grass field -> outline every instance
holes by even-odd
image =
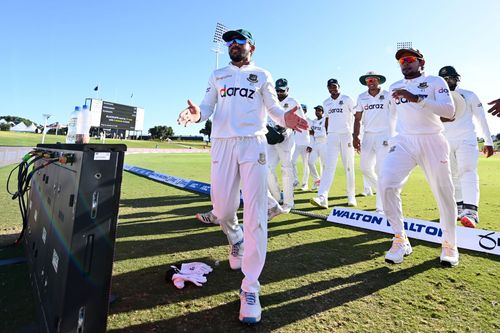
[[[385,264],[383,257],[391,242],[387,234],[340,226],[315,219],[292,214],[277,217],[269,223],[269,241],[267,261],[261,279],[262,287],[261,302],[264,308],[262,323],[254,328],[243,326],[237,320],[239,301],[237,293],[242,277],[241,272],[231,271],[227,261],[227,240],[218,226],[204,226],[193,217],[196,212],[209,210],[211,205],[207,197],[189,193],[125,173],[122,190],[112,285],[112,292],[120,298],[110,306],[108,330],[114,332],[358,332],[498,332],[500,328],[499,307],[500,257],[462,250],[459,266],[453,269],[441,268],[438,261],[440,246],[421,241],[411,241],[415,252],[399,266]],[[0,268],[0,332],[10,332],[34,320],[31,294],[25,264]],[[177,176],[209,182],[209,154],[142,154],[126,156],[126,163]],[[500,156],[480,160],[479,173],[481,178],[481,228],[500,230],[500,178]],[[402,194],[406,216],[430,220],[438,218],[436,206],[422,172],[416,168]],[[175,289],[172,284],[164,282],[164,274],[171,263],[202,261],[215,267],[202,289],[191,285],[182,290]],[[3,212],[0,224],[0,233],[6,234],[18,231],[20,222],[17,206],[3,190],[0,195]],[[340,165],[328,200],[331,206],[345,204],[345,178]],[[308,202],[314,193],[296,191],[296,204],[298,209],[327,214],[326,210],[314,210]],[[358,208],[374,210],[375,197],[358,197]],[[22,249],[0,250],[0,259],[22,255]],[[357,169],[357,194],[363,189],[359,169]],[[4,182],[10,168],[0,168],[0,179]]]
[[[111,139],[107,138],[105,141],[106,144],[125,144],[130,148],[168,148],[173,149],[178,148],[182,145],[196,147],[201,147],[205,145],[205,143],[201,141],[176,141],[168,142],[164,141],[132,140],[127,140]],[[42,141],[42,134],[24,133],[4,131],[0,131],[0,146],[19,146],[34,147]],[[49,144],[53,144],[58,142],[65,143],[66,137],[62,135],[51,135],[47,134],[44,143]],[[100,139],[91,138],[90,143],[101,143]]]

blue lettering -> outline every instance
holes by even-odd
[[[332,213],[333,216],[336,216],[341,217],[341,215],[343,211],[334,209]]]
[[[425,233],[426,233],[430,235],[434,236],[438,234],[438,228],[430,226],[428,226],[425,231]]]
[[[364,215],[362,219],[363,222],[367,222],[367,223],[371,222],[371,216],[367,215]]]
[[[383,220],[383,218],[381,217],[377,217],[373,216],[372,219],[371,223],[374,224],[372,223],[377,223],[375,224],[381,225],[381,224]]]
[[[342,212],[344,213],[340,216],[343,218],[344,217],[349,218],[349,212]]]

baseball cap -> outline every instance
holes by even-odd
[[[285,78],[281,78],[276,81],[275,88],[277,90],[284,90],[288,89],[288,83],[286,79]]]
[[[337,79],[332,79],[334,78],[330,79],[327,82],[327,86],[332,85],[336,85],[340,87],[340,86]]]
[[[314,107],[315,111],[317,109],[319,109],[323,111],[324,110],[323,107],[324,106],[318,105]]]
[[[395,57],[398,61],[402,56],[403,54],[408,53],[409,53],[417,57],[418,58],[423,59],[424,57],[422,53],[417,49],[411,48],[402,48],[396,51]]]
[[[251,33],[249,31],[242,29],[239,29],[235,30],[230,30],[226,32],[222,35],[222,39],[226,42],[233,41],[231,40],[238,39],[244,39],[248,40],[250,44],[255,45],[255,42],[253,38]]]
[[[374,71],[368,71],[366,75],[362,75],[359,79],[360,83],[363,85],[367,85],[366,82],[366,78],[370,77],[374,77],[378,78],[380,84],[383,84],[386,80],[386,78],[382,75],[378,74]]]
[[[439,76],[444,77],[448,76],[453,77],[460,77],[460,73],[459,75],[456,70],[453,66],[445,66],[439,70]]]

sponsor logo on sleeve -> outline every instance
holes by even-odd
[[[440,88],[438,91],[438,93],[442,94],[443,93],[449,94],[449,90],[446,88]]]
[[[211,87],[207,87],[206,92],[207,94],[211,89]]]

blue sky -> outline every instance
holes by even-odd
[[[203,97],[208,77],[215,66],[215,54],[211,51],[215,25],[219,22],[230,28],[244,28],[252,32],[256,41],[255,62],[272,73],[274,80],[284,76],[289,82],[291,96],[310,106],[320,104],[328,95],[325,82],[331,77],[339,79],[342,92],[355,99],[364,89],[357,79],[371,69],[383,74],[388,78],[386,86],[402,77],[394,57],[397,42],[410,41],[425,54],[427,64],[425,73],[435,75],[442,66],[453,65],[462,76],[462,87],[476,92],[484,103],[500,96],[498,81],[500,74],[499,57],[500,1],[427,1],[293,1],[188,1],[104,0],[70,1],[2,0],[0,4],[0,99],[0,115],[19,115],[43,124],[42,113],[52,114],[50,121],[67,122],[70,111],[89,97],[145,108],[145,131],[156,125],[173,126],[175,134],[197,134],[202,125],[183,128],[176,124],[177,115],[185,107],[188,97],[199,103]],[[500,119],[487,116],[493,134],[500,132]],[[226,51],[219,59],[219,65],[226,65],[229,60]],[[92,89],[99,83],[99,96]]]

